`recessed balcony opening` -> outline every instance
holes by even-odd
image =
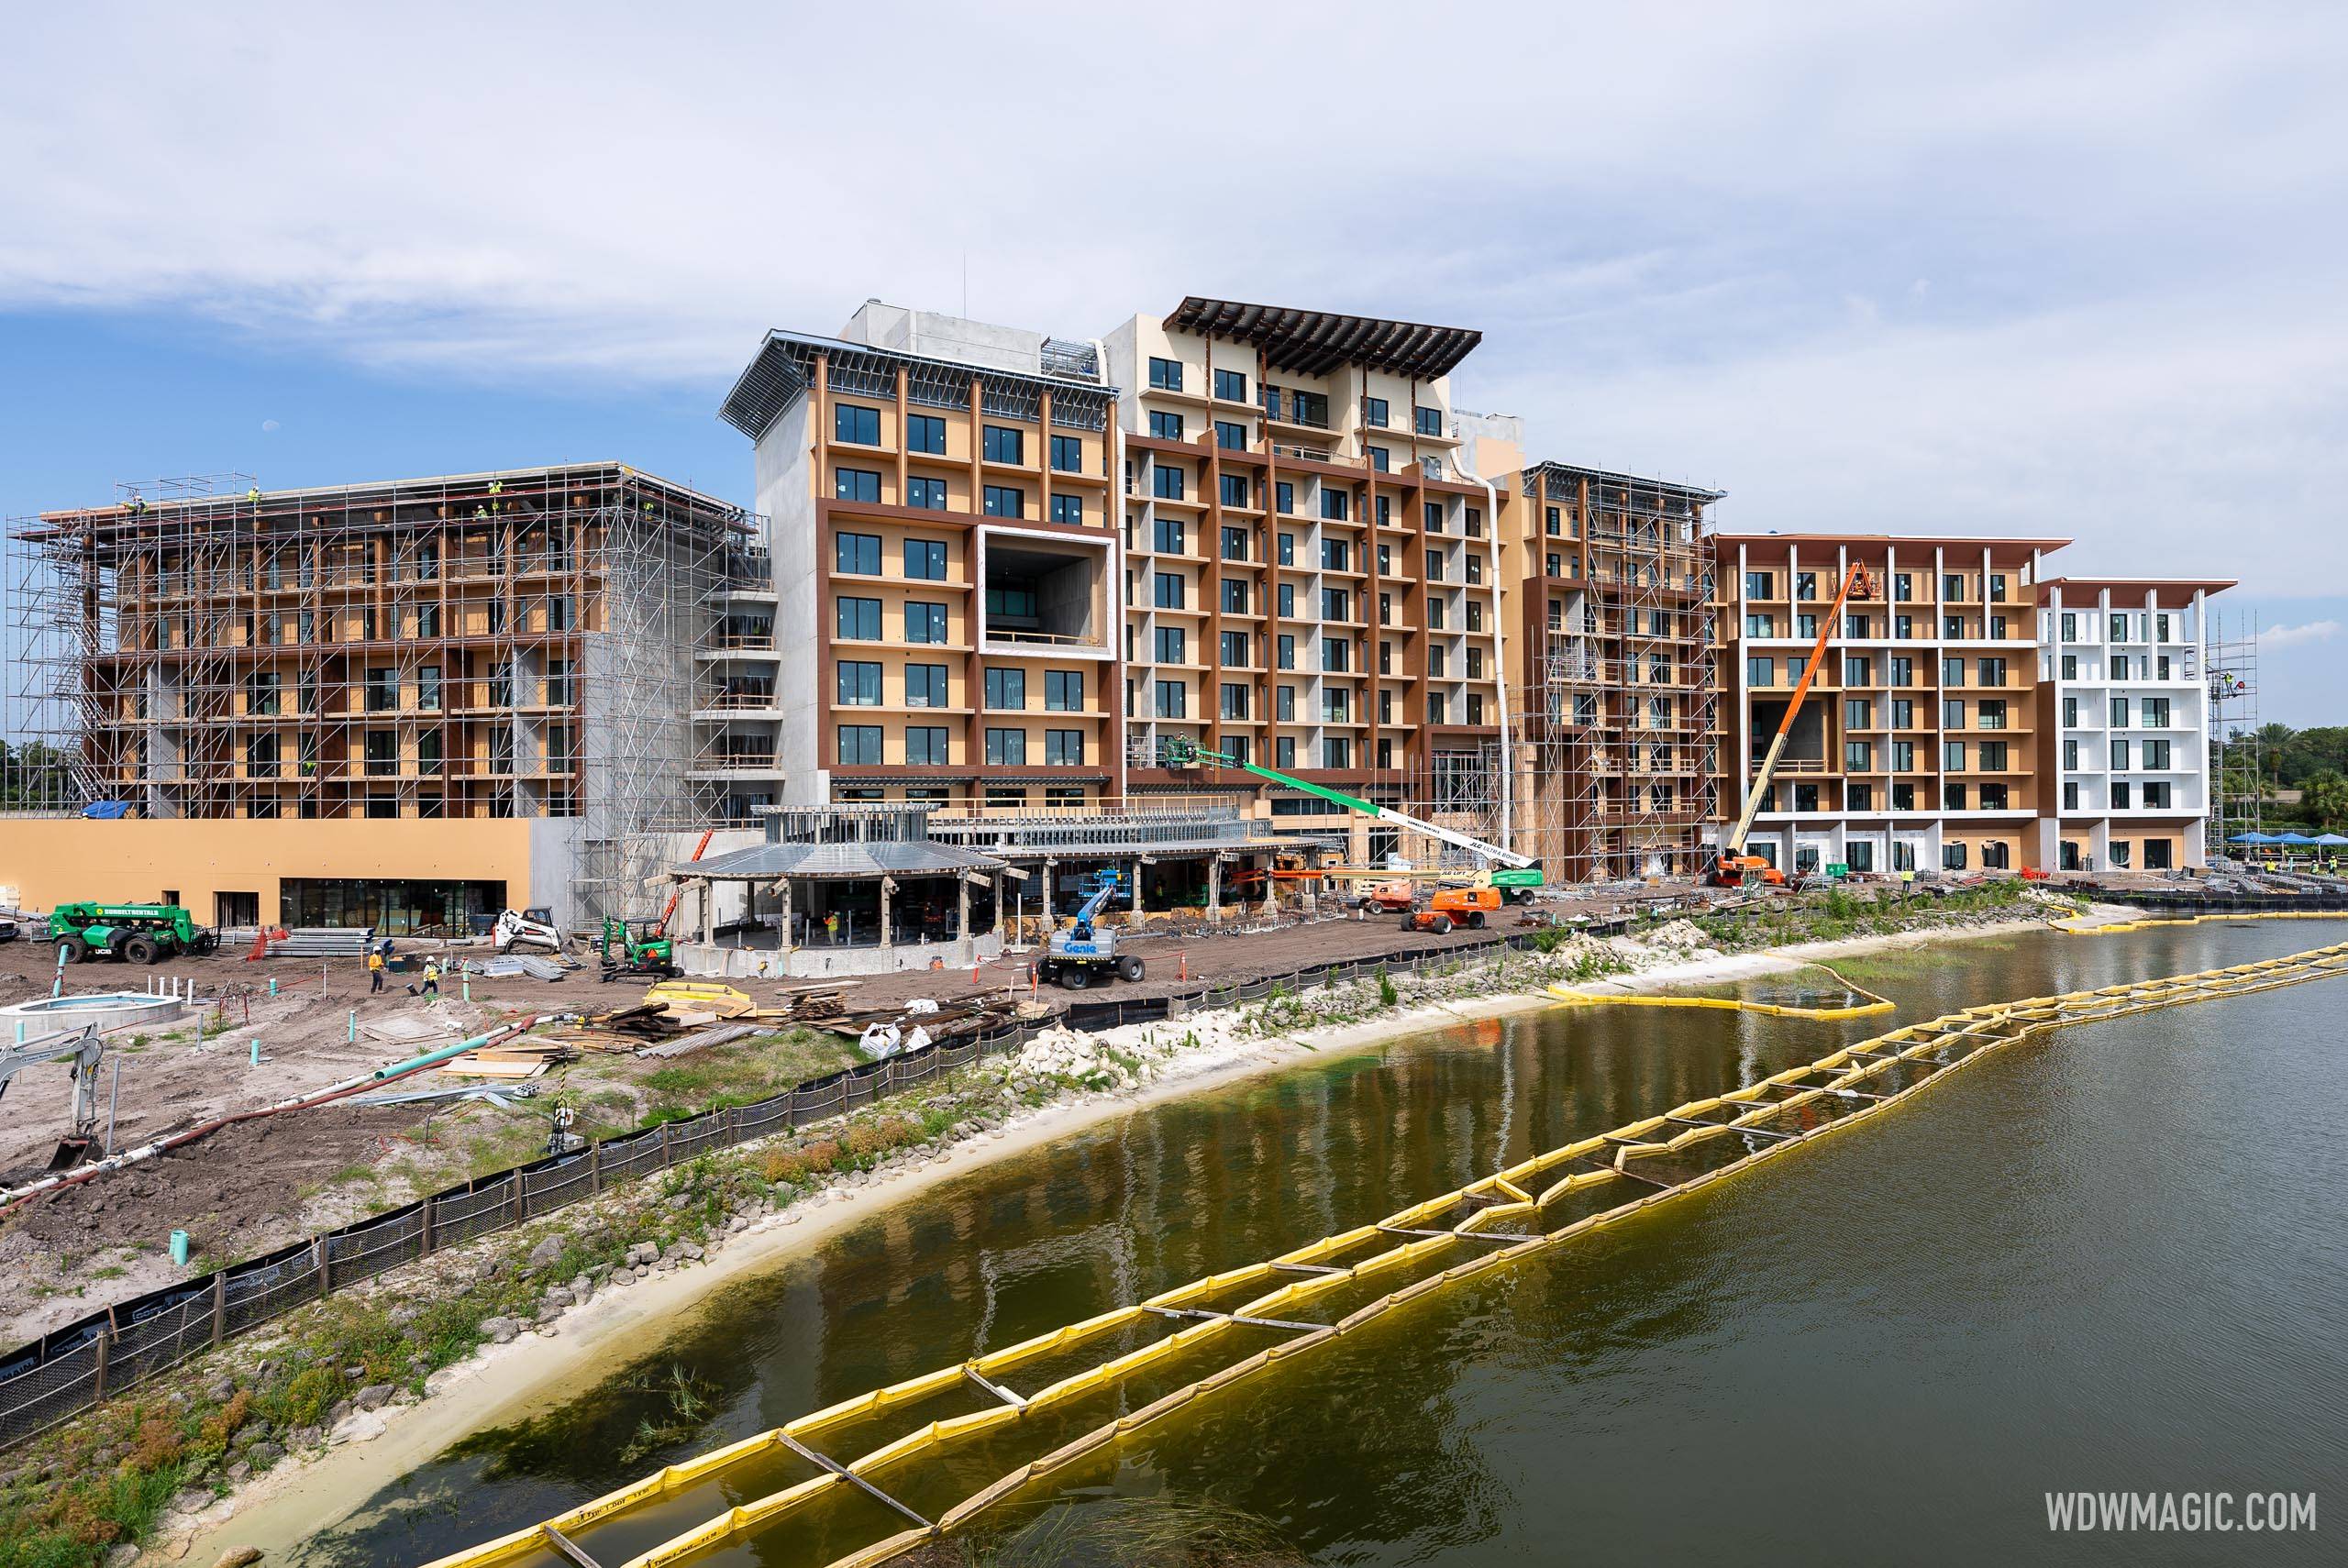
[[[980,584],[982,591],[982,641],[986,646],[1009,648],[1108,650],[1106,545],[1067,545],[993,533],[982,537]]]

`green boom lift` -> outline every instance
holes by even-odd
[[[1177,737],[1161,742],[1161,752],[1169,767],[1204,766],[1238,768],[1284,787],[1300,790],[1387,823],[1423,834],[1468,852],[1478,859],[1489,882],[1509,901],[1529,901],[1531,890],[1545,884],[1537,859],[1442,825],[1282,772],[1202,748],[1188,739]]]

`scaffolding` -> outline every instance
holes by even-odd
[[[2211,858],[2234,853],[2227,841],[2238,833],[2263,833],[2266,787],[2258,700],[2258,623],[2255,612],[2245,613],[2232,621],[2231,636],[2225,613],[2212,609],[2207,629],[2209,811],[2206,821],[2206,850]]]
[[[624,913],[659,856],[647,834],[696,819],[711,805],[698,759],[736,732],[731,716],[700,724],[703,651],[744,621],[732,591],[760,560],[748,513],[618,465],[600,464],[263,493],[245,474],[120,487],[114,505],[40,514],[8,526],[12,741],[0,797],[10,810],[71,814],[102,803],[148,818],[546,818],[575,823],[570,849],[579,918]]]
[[[1519,691],[1520,832],[1553,882],[1576,883],[1659,876],[1691,877],[1701,868],[1703,825],[1717,815],[1713,756],[1717,739],[1713,558],[1706,510],[1721,493],[1656,480],[1545,462],[1523,476],[1533,512],[1523,528],[1534,557],[1526,615],[1533,676]]]

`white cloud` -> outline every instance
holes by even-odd
[[[2339,634],[2342,623],[2333,619],[2326,619],[2293,625],[2287,624],[2263,628],[2257,635],[2262,651],[2320,642],[2328,642]]]
[[[537,12],[426,4],[389,14],[256,5],[229,29],[198,8],[44,7],[17,25],[0,83],[0,308],[144,309],[223,321],[271,345],[422,378],[724,388],[768,325],[833,330],[866,295],[958,308],[967,254],[974,313],[1079,337],[1196,291],[1464,323],[1488,334],[1456,386],[1463,402],[1525,414],[1541,455],[1663,471],[1727,487],[1730,525],[2076,535],[2065,569],[2228,575],[2276,598],[2348,574],[2348,530],[2325,524],[2348,489],[2348,337],[2334,259],[2348,238],[2348,14],[2320,6],[1928,4],[1899,8],[1819,0],[1795,6],[1481,7],[1473,29],[1432,27],[1423,5],[1198,7],[703,6],[675,16],[605,3]],[[1200,38],[1246,40],[1196,71]]]

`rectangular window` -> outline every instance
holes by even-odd
[[[1213,395],[1218,400],[1240,403],[1247,402],[1247,377],[1244,372],[1219,369],[1214,370],[1213,379]]]
[[[905,578],[925,580],[946,580],[947,547],[944,542],[908,539],[903,542],[903,569]]]
[[[1979,683],[1986,688],[2001,688],[2006,684],[2007,662],[2004,658],[1983,658],[1978,661]]]
[[[1164,411],[1150,411],[1148,417],[1148,433],[1152,438],[1180,442],[1185,438],[1185,422],[1182,414]]]
[[[1046,732],[1046,763],[1050,766],[1081,766],[1084,762],[1084,732],[1078,729],[1052,729]]]
[[[2166,740],[2147,740],[2143,743],[2143,767],[2152,771],[2167,771],[2171,767],[2172,743]]]
[[[905,703],[911,707],[944,708],[950,705],[948,667],[944,664],[907,664],[905,668]]]
[[[2150,728],[2170,728],[2171,700],[2166,698],[2148,698],[2141,700],[2141,726]]]
[[[1958,740],[1944,741],[1942,755],[1942,767],[1944,771],[1960,771],[1965,768],[1966,760],[1966,747],[1965,742]]]
[[[908,726],[905,730],[905,762],[913,766],[946,766],[950,764],[949,729],[945,726]]]
[[[1180,466],[1158,462],[1152,467],[1153,494],[1161,499],[1184,499],[1186,492],[1186,469]]]
[[[1244,528],[1225,525],[1221,529],[1221,554],[1224,559],[1245,562],[1248,558],[1248,536]]]
[[[1953,842],[1943,845],[1943,869],[1962,871],[1966,868],[1968,856],[1966,845],[1962,842]]]
[[[1282,514],[1293,513],[1295,510],[1294,485],[1289,481],[1278,481],[1275,488],[1276,510]]]
[[[1985,741],[1978,744],[1977,766],[1979,770],[1987,772],[2008,772],[2009,751],[2008,743],[2001,741]]]
[[[418,709],[427,712],[438,712],[442,705],[442,686],[440,667],[421,667],[418,672]]]
[[[1157,712],[1159,717],[1180,718],[1187,716],[1188,684],[1180,680],[1158,680],[1157,684]]]
[[[906,505],[918,509],[947,510],[948,506],[948,482],[940,478],[910,477],[907,482]]]
[[[1220,662],[1226,667],[1246,667],[1252,664],[1251,655],[1250,634],[1243,631],[1225,631],[1221,634],[1220,649]]]
[[[1964,598],[1964,580],[1960,575],[1944,573],[1941,579],[1941,597],[1944,602]]]
[[[877,471],[841,467],[836,472],[836,500],[866,502],[878,502],[880,499],[880,477]]]
[[[396,670],[386,668],[370,668],[366,675],[365,710],[371,712],[393,712],[398,708],[400,685]]]
[[[1248,583],[1243,579],[1226,579],[1222,580],[1221,607],[1224,613],[1246,613]]]
[[[1383,398],[1366,397],[1363,403],[1365,423],[1371,426],[1382,428],[1389,425],[1389,401]]]
[[[990,727],[985,731],[984,750],[986,765],[994,767],[1021,766],[1026,763],[1026,733],[1024,729]]]
[[[1154,577],[1154,605],[1162,608],[1183,608],[1186,604],[1187,578],[1179,573],[1158,572]]]
[[[843,403],[835,404],[835,441],[845,443],[875,446],[880,443],[880,417],[879,409]]]
[[[1050,466],[1055,471],[1079,473],[1082,471],[1083,447],[1081,438],[1075,436],[1053,434],[1049,439],[1049,453]]]
[[[1944,701],[1942,720],[1944,729],[1957,730],[1965,727],[1966,705],[1962,700]]]
[[[1345,521],[1349,518],[1349,497],[1347,491],[1324,485],[1321,491],[1321,515],[1325,520]]]
[[[1080,496],[1056,492],[1051,498],[1050,520],[1058,524],[1081,525],[1084,521],[1083,500]]]
[[[1294,584],[1283,581],[1277,585],[1277,613],[1283,618],[1293,617],[1295,613],[1294,602]]]
[[[1775,665],[1773,659],[1767,657],[1748,657],[1746,674],[1748,686],[1758,688],[1769,687],[1774,684]]]
[[[1864,740],[1846,741],[1844,765],[1847,769],[1853,771],[1866,771],[1873,767],[1873,748],[1871,743]]]
[[[990,517],[1023,518],[1024,514],[1024,491],[1020,488],[989,485],[983,489],[983,513]]]
[[[836,700],[840,705],[880,705],[882,701],[882,679],[880,663],[869,661],[840,661],[836,665]]]
[[[1246,445],[1246,428],[1241,424],[1226,421],[1216,421],[1213,427],[1216,446],[1224,450],[1244,450]]]
[[[1349,570],[1351,567],[1350,542],[1345,539],[1324,538],[1322,547],[1322,566],[1324,570]]]
[[[1911,700],[1899,699],[1891,701],[1891,727],[1898,729],[1913,728],[1914,703]]]
[[[1249,478],[1243,474],[1222,474],[1220,478],[1220,502],[1226,507],[1246,507],[1250,505]]]
[[[1281,634],[1277,640],[1277,668],[1283,669],[1292,669],[1296,668],[1296,639],[1292,635]]]
[[[1220,716],[1225,720],[1239,721],[1246,719],[1248,712],[1250,688],[1244,683],[1224,682],[1220,685]]]
[[[2130,721],[2130,699],[2122,696],[2110,698],[2109,713],[2110,726],[2116,729],[2127,727]]]
[[[1025,690],[1025,670],[1018,668],[989,668],[984,671],[985,704],[988,709],[999,711],[1023,711],[1026,708]]]
[[[1183,387],[1183,364],[1179,360],[1152,357],[1148,360],[1148,386],[1154,390],[1180,391]]]
[[[1187,631],[1180,627],[1160,627],[1156,630],[1154,644],[1156,662],[1163,664],[1187,664]]]
[[[923,644],[943,644],[948,641],[947,606],[942,602],[909,602],[904,605],[904,622],[905,642]]]
[[[1802,571],[1795,574],[1795,599],[1801,601],[1814,601],[1818,596],[1817,574],[1813,571]]]
[[[836,736],[836,762],[846,766],[878,766],[883,763],[882,727],[879,725],[840,725]]]
[[[2110,743],[2110,766],[2116,770],[2125,770],[2131,767],[2131,744],[2127,740],[2115,738]]]
[[[947,454],[947,421],[940,416],[914,414],[907,417],[907,447],[910,452],[941,455]]]
[[[881,601],[873,598],[844,597],[836,601],[836,635],[839,639],[879,640],[881,636]]]
[[[1388,448],[1373,445],[1365,448],[1369,466],[1374,471],[1384,472],[1390,471],[1390,454]]]
[[[881,571],[881,539],[877,536],[843,532],[835,536],[835,573],[876,576]]]
[[[1765,601],[1771,598],[1771,574],[1764,571],[1747,571],[1744,575],[1744,596],[1749,599]]]
[[[1872,727],[1872,703],[1867,698],[1846,699],[1844,712],[1844,725],[1846,729],[1859,730]]]
[[[1414,409],[1416,433],[1422,436],[1439,436],[1443,435],[1443,414],[1440,409],[1421,406]]]
[[[1046,674],[1046,706],[1048,711],[1064,712],[1083,712],[1086,704],[1084,673],[1080,670],[1047,670]]]
[[[1903,740],[1895,740],[1890,745],[1892,767],[1894,771],[1913,771],[1915,767],[1915,749],[1914,743]]]

